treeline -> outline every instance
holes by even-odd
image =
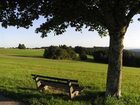
[[[87,60],[87,58],[88,60],[87,55],[92,55],[93,53],[93,49],[91,48],[86,48],[78,46],[77,46],[74,48],[73,49],[70,45],[69,47],[65,45],[62,45],[58,46],[54,46],[46,47],[44,53],[44,55],[42,55],[46,58],[53,59],[69,59],[80,60],[78,59],[83,60]]]
[[[82,60],[87,60],[88,59],[87,55],[91,55],[92,57],[93,52],[93,48],[87,48],[79,46],[76,46],[74,49],[74,50],[78,55],[79,53],[79,58]]]
[[[45,58],[54,59],[76,59],[77,57],[76,52],[71,48],[73,47],[68,47],[65,45],[61,45],[63,46],[51,46],[45,49],[43,57],[44,56]]]
[[[66,59],[81,60],[85,61],[89,60],[88,55],[93,56],[93,58],[90,58],[90,61],[92,61],[100,63],[108,63],[109,52],[107,51],[109,51],[107,47],[99,47],[87,48],[79,46],[77,46],[73,48],[70,45],[69,47],[65,45],[60,45],[62,46],[54,46],[46,47],[44,53],[43,57],[50,59]],[[140,67],[140,56],[138,56],[132,51],[128,50],[124,50],[123,53],[123,65],[128,66]]]
[[[140,56],[137,56],[134,52],[127,50],[123,50],[123,65],[126,66],[140,67]],[[108,63],[108,58],[109,54],[108,50],[109,52],[108,48],[94,48],[93,54],[94,58],[94,61],[97,62],[104,63]]]

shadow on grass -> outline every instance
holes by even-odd
[[[10,56],[21,57],[34,58],[45,58],[42,56],[32,56],[20,55],[12,55]]]
[[[4,87],[0,87],[0,94],[4,96],[12,99],[16,101],[21,101],[25,103],[27,104],[25,105],[30,105],[32,100],[35,99],[39,100],[41,99],[45,99],[47,104],[48,99],[49,100],[55,99],[60,100],[58,99],[66,101],[70,100],[68,96],[66,94],[62,94],[46,93],[41,93],[37,91],[37,90],[33,88],[17,87],[15,90],[15,87],[13,91],[13,89],[9,87],[9,89],[4,89]],[[85,101],[90,102],[91,102],[92,105],[95,105],[93,104],[96,99],[96,98],[100,97],[104,97],[104,92],[98,92],[96,91],[94,92],[90,90],[85,90],[81,93],[83,94],[81,94],[70,101],[74,101],[72,102],[76,101],[83,102],[81,101],[87,102]]]
[[[103,64],[107,64],[109,63],[98,61],[96,61],[93,59],[88,58],[87,60],[83,61],[83,62],[96,63]]]
[[[91,63],[96,63],[103,64],[107,64],[109,63],[105,63],[100,61],[96,61],[93,59],[89,58],[86,60],[79,60],[79,61]]]

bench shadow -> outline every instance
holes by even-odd
[[[45,98],[47,100],[51,100],[52,98],[55,99],[61,99],[66,101],[70,100],[75,101],[85,101],[83,102],[87,101],[91,102],[92,105],[95,105],[93,104],[96,99],[96,98],[100,97],[104,97],[105,96],[105,92],[97,91],[93,92],[95,91],[88,90],[88,89],[83,91],[82,94],[81,94],[73,99],[70,99],[67,95],[62,93],[61,95],[61,93],[57,94],[51,93],[41,93],[37,91],[38,90],[33,88],[17,87],[17,90],[20,92],[9,91],[10,90],[4,89],[5,88],[0,89],[0,95],[7,97],[16,101],[20,101],[26,103],[26,105],[30,105],[29,104],[28,100],[32,100],[34,98],[38,99]],[[19,91],[24,91],[26,92],[21,92]],[[28,92],[26,91],[30,91],[31,92]]]

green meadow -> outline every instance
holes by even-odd
[[[103,101],[105,105],[140,105],[140,68],[127,67],[123,67],[122,88],[122,98],[119,99],[111,98],[106,99],[106,103],[105,101],[102,97],[105,91],[107,69],[107,65],[106,64],[102,64],[90,62],[86,62],[67,60],[57,60],[45,59],[42,57],[43,53],[43,50],[38,50],[28,49],[24,50],[14,49],[0,49],[0,94],[2,94],[15,100],[22,101],[30,105],[102,105]],[[58,77],[70,79],[76,79],[78,80],[80,85],[84,87],[84,89],[81,93],[81,95],[72,100],[71,100],[64,94],[57,94],[49,92],[50,93],[41,93],[36,90],[36,86],[34,82],[31,77],[31,74],[38,74],[56,77]]]

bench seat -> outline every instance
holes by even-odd
[[[49,87],[55,88],[55,89],[59,90],[63,90],[68,94],[71,99],[75,97],[76,96],[78,96],[80,92],[83,88],[79,86],[78,81],[78,80],[67,79],[61,78],[52,77],[39,75],[33,74],[31,75],[36,84],[37,88],[40,92],[42,92],[49,89]]]

